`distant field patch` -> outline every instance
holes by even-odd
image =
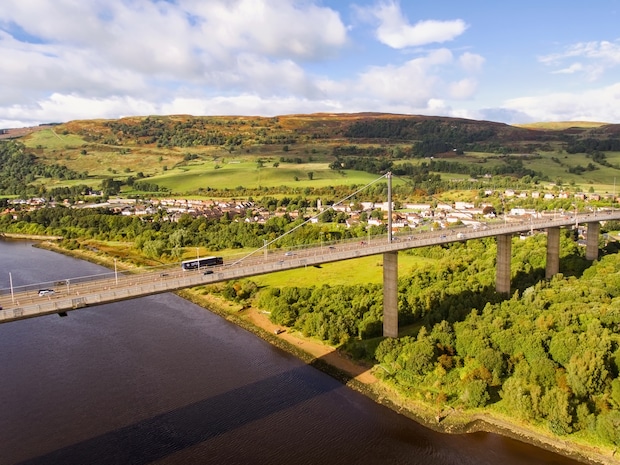
[[[256,161],[236,160],[225,163],[211,162],[174,168],[160,175],[149,178],[149,182],[168,188],[172,192],[190,192],[203,188],[221,189],[238,187],[251,188],[288,186],[293,187],[321,187],[337,185],[366,184],[377,178],[378,175],[355,171],[340,172],[329,169],[325,163],[315,163],[296,164],[282,163],[277,168],[271,165],[258,168]]]
[[[609,124],[610,123],[600,122],[576,121],[566,121],[562,122],[541,122],[522,124],[512,125],[516,127],[536,129],[557,130],[561,130],[575,127],[582,128],[594,128],[602,126]]]
[[[56,150],[74,148],[80,147],[86,143],[80,136],[73,134],[68,134],[66,135],[57,133],[54,129],[44,129],[46,130],[35,131],[21,141],[28,147],[34,149],[40,147],[49,150]]]

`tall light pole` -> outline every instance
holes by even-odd
[[[577,204],[575,204],[575,227],[578,231],[579,229],[579,217],[578,219],[577,215],[579,212],[579,210],[577,210]]]
[[[13,284],[12,279],[12,275],[10,271],[9,273],[9,277],[10,285],[11,295],[12,303],[16,302],[15,301],[14,296]]]
[[[386,176],[388,183],[387,195],[388,195],[387,203],[388,215],[387,230],[387,234],[388,242],[391,243],[392,241],[392,172],[387,172]]]
[[[115,280],[115,284],[118,285],[118,278],[117,265],[117,261],[115,257],[114,260],[114,266]]]
[[[572,204],[575,208],[575,228],[578,229],[578,209],[577,204]]]

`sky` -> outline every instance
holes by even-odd
[[[272,116],[292,114],[378,112],[470,118],[515,124],[555,121],[590,121],[620,123],[620,0],[592,0],[585,2],[558,0],[342,0],[3,0],[0,12],[0,128],[13,128],[73,120],[171,114]]]

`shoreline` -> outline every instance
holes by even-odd
[[[245,308],[209,294],[202,294],[192,288],[173,292],[177,295],[229,321],[333,377],[352,389],[434,431],[449,434],[461,434],[483,432],[501,435],[535,446],[584,463],[596,465],[619,465],[620,461],[616,456],[616,450],[603,451],[598,448],[551,436],[524,425],[518,425],[512,418],[502,418],[489,412],[477,413],[467,413],[452,409],[444,410],[438,414],[437,409],[430,405],[404,398],[388,383],[377,378],[372,372],[373,367],[352,360],[333,347],[318,341],[281,327],[270,322],[266,314],[253,307]],[[36,246],[76,258],[86,260],[104,266],[110,266],[111,259],[79,250],[67,250],[46,238],[44,242],[39,242]],[[35,240],[31,236],[26,239]],[[276,330],[282,331],[276,334]]]
[[[63,239],[63,236],[50,236],[30,234],[0,232],[0,237],[4,239],[19,240],[45,241],[47,242],[52,241],[59,241]]]
[[[465,413],[454,410],[444,411],[438,417],[435,407],[405,399],[391,386],[375,377],[371,372],[372,368],[353,361],[342,354],[332,347],[288,330],[276,335],[274,329],[281,328],[269,321],[266,315],[255,308],[234,308],[239,307],[210,295],[201,295],[190,289],[175,292],[176,294],[206,309],[247,330],[307,363],[337,379],[350,388],[434,431],[447,434],[463,434],[481,432],[496,434],[535,446],[581,462],[591,464],[616,465],[620,463],[611,453],[608,457],[594,448],[549,436],[526,427],[515,424],[511,419],[503,419],[488,413]]]

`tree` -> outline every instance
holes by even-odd
[[[549,429],[554,433],[560,435],[565,435],[572,432],[572,424],[573,418],[572,411],[572,407],[570,403],[570,396],[567,391],[554,386],[543,395],[540,403],[540,407],[543,415],[547,418]]]
[[[462,392],[460,399],[466,407],[471,408],[482,407],[490,400],[490,396],[487,390],[487,383],[483,380],[475,379],[466,383]]]
[[[151,240],[145,242],[142,248],[143,253],[150,258],[156,258],[154,259],[160,258],[163,253],[165,249],[165,245],[164,241],[160,240]]]
[[[615,445],[620,445],[620,412],[616,410],[605,413],[598,417],[596,427],[598,434],[607,441]]]
[[[585,398],[586,396],[600,393],[608,373],[605,367],[605,358],[591,350],[585,350],[583,354],[577,353],[573,355],[566,369],[566,374],[568,383],[576,396]]]

